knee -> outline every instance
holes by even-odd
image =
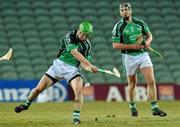
[[[153,80],[149,80],[151,81],[148,81],[147,85],[150,86],[154,86],[155,85],[155,81]]]
[[[134,89],[135,88],[137,83],[135,82],[129,82],[128,86],[130,90],[131,89]]]
[[[81,87],[77,87],[74,89],[75,101],[79,101],[82,96],[82,88]]]
[[[78,97],[82,95],[82,88],[75,88],[74,93],[76,97]]]
[[[76,99],[80,99],[82,95],[82,88],[83,84],[82,86],[82,81],[81,77],[77,77],[71,81],[71,86],[74,92],[75,98]]]
[[[129,85],[128,88],[132,90],[133,89],[135,89],[135,85]]]
[[[82,81],[81,77],[78,77],[74,79],[71,85],[73,89],[75,96],[78,96],[82,94]]]

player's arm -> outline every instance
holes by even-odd
[[[145,47],[148,48],[149,48],[153,38],[151,33],[149,32],[145,35],[147,35],[146,38],[145,43]]]
[[[91,71],[95,73],[96,71],[97,73],[97,67],[93,65],[76,49],[78,49],[78,45],[77,45],[71,41],[70,35],[67,35],[65,39],[67,43],[66,44],[67,51],[71,53],[73,56],[74,57],[81,63],[88,67],[89,71]]]
[[[120,42],[113,42],[113,47],[114,49],[127,50],[133,50],[131,49],[136,50],[142,49],[145,47],[143,45],[133,44],[131,44],[127,45],[129,44],[124,44]]]
[[[78,49],[73,49],[72,51],[71,49],[71,54],[79,61],[84,64],[88,66],[92,65],[91,64],[79,51],[76,50]]]
[[[90,67],[82,63],[81,62],[80,66],[87,71],[90,71],[91,73],[91,71]],[[85,57],[91,64],[91,56],[89,55]]]
[[[147,25],[142,19],[143,30],[142,28],[142,32],[145,36],[146,34],[145,46],[146,48],[150,47],[150,45],[152,41],[153,38],[148,26]]]
[[[81,68],[82,68],[87,71],[88,71],[92,72],[91,68],[85,64],[82,63],[80,64]]]
[[[79,61],[81,62],[81,67],[88,71],[95,72],[97,72],[97,67],[91,64],[81,53],[76,50],[78,49],[74,49],[70,51],[73,56]]]
[[[113,29],[112,34],[112,40],[113,44],[112,45],[114,49],[127,50],[133,50],[131,49],[136,50],[142,49],[145,47],[143,45],[131,44],[124,44],[123,41],[122,32],[121,34],[120,25],[122,24],[116,24]]]

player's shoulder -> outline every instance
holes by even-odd
[[[73,31],[69,31],[65,34],[64,38],[68,43],[72,43],[76,44],[76,30],[71,30]]]
[[[75,32],[73,31],[68,31],[65,35],[64,37],[67,38],[73,39],[73,36],[75,36]]]
[[[118,27],[122,26],[125,22],[122,17],[115,25],[114,27]]]
[[[124,29],[127,24],[123,18],[121,18],[115,25],[112,32],[112,33],[116,34],[115,33],[120,30],[121,31]]]
[[[89,47],[91,47],[91,43],[89,39],[88,40],[87,38],[86,43],[88,46]]]
[[[132,19],[133,21],[143,23],[145,21],[140,17],[132,17]]]

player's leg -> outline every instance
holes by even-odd
[[[58,63],[57,65],[57,60],[54,60],[53,64],[48,70],[45,74],[46,75],[43,75],[37,86],[35,88],[31,90],[30,94],[27,99],[25,103],[16,107],[15,110],[15,112],[19,113],[20,112],[24,110],[27,110],[31,104],[31,103],[43,90],[47,88],[59,80],[56,79],[59,79],[63,77],[63,75],[62,77],[59,73],[60,70],[61,72],[61,67],[60,69]]]
[[[138,58],[130,55],[125,54],[124,58],[124,62],[127,75],[128,84],[128,88],[129,104],[130,110],[131,112],[131,116],[136,116],[134,117],[138,116],[138,114],[135,101],[136,93],[136,89],[135,91],[137,83],[137,78],[136,73],[139,66],[137,62],[136,62]]]
[[[79,124],[80,122],[80,111],[83,103],[82,90],[83,85],[82,80],[82,75],[80,73],[78,68],[69,64],[66,63],[58,59],[53,63],[59,67],[56,67],[56,69],[54,69],[56,73],[57,73],[59,74],[55,76],[58,77],[59,77],[58,80],[61,77],[63,77],[68,81],[72,88],[74,92],[75,97],[73,116],[73,123],[75,124]]]
[[[27,110],[31,104],[32,101],[36,98],[37,98],[38,95],[44,90],[50,86],[54,83],[52,79],[46,75],[44,75],[39,82],[37,86],[33,89],[31,91],[25,103],[20,105],[15,108],[15,112],[18,113],[19,113],[24,110]]]
[[[152,66],[148,66],[150,67],[145,67],[140,69],[142,74],[143,74],[143,75],[145,79],[147,84],[147,88],[148,96],[151,102],[152,101],[157,101],[157,92],[155,82],[154,74]]]
[[[138,112],[137,112],[135,100],[136,94],[136,90],[135,90],[137,83],[137,76],[135,75],[129,75],[127,76],[128,80],[128,91],[129,101],[129,105],[131,112],[131,116],[136,116],[134,117],[138,116]]]
[[[30,93],[29,97],[28,95],[28,100],[32,101],[36,98],[37,98],[38,95],[44,90],[53,84],[53,80],[49,77],[46,75],[44,75],[39,82],[37,86],[33,89],[32,90]]]
[[[147,66],[149,67],[145,67],[140,69],[146,81],[147,85],[147,90],[149,98],[151,102],[151,108],[153,112],[153,115],[158,115],[162,117],[165,116],[167,116],[167,113],[164,112],[159,109],[157,102],[157,94],[156,85],[155,81],[153,67],[151,66]]]
[[[151,102],[151,108],[153,112],[153,115],[158,115],[162,117],[162,116],[166,116],[167,114],[159,109],[158,107],[157,100],[157,94],[155,81],[153,69],[151,60],[148,54],[149,53],[144,53],[141,59],[141,62],[140,69],[147,83],[147,89],[149,98]]]
[[[79,77],[77,77],[70,81],[70,84],[74,92],[74,97],[75,95],[74,102],[74,106],[73,119],[73,123],[75,124],[79,124],[80,122],[80,113],[83,103],[83,97],[82,92],[83,84],[82,79],[79,75]]]

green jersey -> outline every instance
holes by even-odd
[[[135,44],[137,40],[137,38],[140,34],[145,35],[150,32],[150,31],[148,27],[144,21],[134,17],[132,17],[132,22],[128,23],[122,18],[114,27],[113,31],[112,32],[112,42],[114,43],[118,43],[129,44],[127,45],[131,44]],[[145,49],[140,49],[142,50],[122,50],[122,53],[134,55],[137,55],[141,53],[145,52]]]
[[[79,61],[71,54],[71,50],[76,49],[86,58],[89,59],[90,55],[91,45],[89,40],[87,40],[83,42],[79,40],[76,36],[76,34],[77,30],[73,31],[68,32],[64,37],[63,36],[62,42],[60,46],[59,53],[57,57],[62,61],[73,66],[77,66],[76,67],[80,65],[80,61]]]

